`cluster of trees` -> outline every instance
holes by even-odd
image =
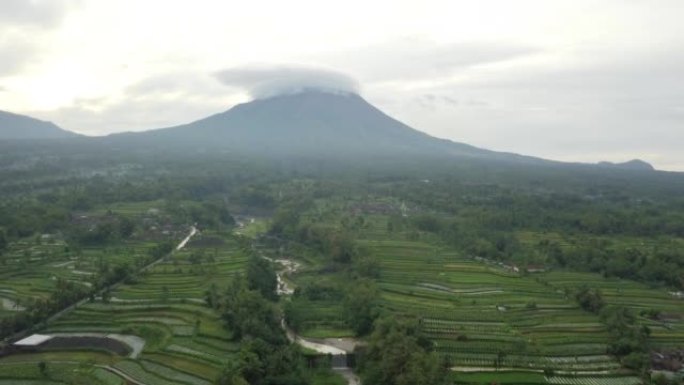
[[[653,180],[651,185],[638,186],[627,180],[605,181],[605,186],[593,186],[579,179],[563,181],[547,174],[538,180],[529,180],[530,175],[520,175],[519,181],[503,176],[482,175],[481,180],[468,181],[445,174],[442,178],[424,184],[409,178],[388,184],[371,185],[370,190],[384,195],[390,189],[393,196],[421,209],[421,213],[411,213],[408,218],[392,217],[388,220],[388,230],[394,232],[400,229],[411,237],[412,231],[437,235],[445,242],[460,249],[467,254],[524,265],[530,263],[594,272],[684,289],[684,253],[676,240],[684,235],[684,205],[679,194],[668,195],[664,191],[678,191],[676,181]],[[567,241],[562,247],[552,236],[536,244],[519,242],[519,237],[522,232],[541,234],[562,234]],[[658,237],[658,246],[637,243],[640,239]],[[625,239],[635,241],[626,246],[622,243]]]
[[[252,256],[248,262],[246,270],[246,276],[249,290],[253,290],[259,292],[263,297],[272,301],[278,301],[277,291],[277,275],[271,264],[268,260],[254,256]]]
[[[356,334],[358,336],[364,336],[371,332],[374,322],[380,315],[379,303],[380,295],[379,291],[372,280],[360,279],[350,283],[347,293],[343,303],[346,315],[346,322]]]
[[[172,252],[174,248],[174,243],[169,240],[162,242],[158,243],[149,249],[148,254],[152,260],[156,260],[165,256]]]
[[[319,279],[319,280],[308,282],[295,288],[293,296],[295,298],[303,297],[311,301],[321,300],[332,301],[341,301],[345,296],[344,291],[337,284]]]
[[[27,237],[37,233],[52,233],[65,228],[68,223],[69,215],[69,211],[58,203],[41,202],[36,200],[28,200],[0,199],[0,227],[4,229],[5,238],[9,240]]]
[[[605,325],[611,337],[607,353],[618,357],[625,367],[635,370],[646,370],[650,364],[648,355],[650,330],[647,326],[639,324],[636,316],[630,309],[620,306],[607,306],[599,289],[582,286],[575,294],[575,298],[582,309],[597,314]],[[658,314],[649,314],[655,316]]]
[[[0,320],[0,340],[22,330],[31,329],[39,325],[53,314],[73,304],[86,297],[89,291],[86,286],[66,280],[62,278],[57,278],[55,289],[47,299],[35,299],[22,303],[26,310],[17,313],[13,316],[5,317]]]
[[[592,313],[597,314],[604,308],[605,302],[603,298],[602,293],[599,289],[591,288],[585,285],[579,288],[575,294],[575,298],[581,308]]]
[[[551,177],[544,181],[548,186],[540,188],[537,183],[521,183],[524,181],[506,181],[503,177],[493,179],[491,183],[486,183],[484,175],[479,181],[468,182],[452,176],[446,176],[427,184],[410,180],[394,183],[392,190],[396,196],[424,207],[445,213],[456,214],[472,223],[492,229],[503,230],[522,228],[541,231],[554,229],[565,232],[578,232],[596,235],[620,235],[643,236],[665,235],[684,236],[683,209],[681,199],[676,195],[668,195],[665,190],[676,192],[679,187],[675,180],[661,181],[648,192],[629,188],[628,183],[617,182],[612,186],[598,189],[579,179],[573,187],[565,188],[561,183],[551,184]]]
[[[257,290],[248,289],[251,285],[242,277],[237,277],[231,281],[220,304],[220,311],[227,327],[238,341],[244,338],[254,338],[263,340],[270,343],[279,344],[283,343],[285,337],[280,328],[280,321],[276,307]]]
[[[127,239],[132,235],[135,229],[136,225],[132,219],[125,216],[117,215],[110,213],[100,221],[94,224],[78,225],[73,225],[69,227],[69,242],[84,246],[102,246],[111,243]]]
[[[133,269],[126,263],[120,264],[113,267],[107,262],[103,262],[99,267],[98,273],[95,277],[95,281],[94,288],[99,289],[104,288],[118,282],[131,280],[134,273]],[[94,295],[94,291],[90,294]]]
[[[640,325],[635,314],[630,309],[620,306],[615,307],[607,307],[602,310],[600,314],[600,318],[607,328],[612,337],[608,349],[608,353],[613,355],[619,357],[623,366],[635,370],[644,371],[648,368],[650,363],[648,354],[650,346],[649,342],[650,330],[646,325]]]
[[[481,224],[464,215],[453,218],[431,214],[422,214],[406,219],[389,218],[388,224],[394,229],[401,227],[435,234],[449,244],[462,250],[465,254],[517,264],[523,266],[527,264],[540,264],[580,271],[596,272],[608,277],[616,277],[635,280],[655,285],[684,289],[684,252],[676,240],[661,237],[656,248],[649,246],[637,247],[634,242],[626,247],[621,241],[580,232],[564,233],[567,239],[578,240],[561,246],[557,240],[542,239],[535,244],[523,244],[518,239],[518,231],[537,230],[523,226],[513,226],[502,229]],[[563,229],[558,229],[558,233],[563,233]]]
[[[302,300],[311,301],[341,301],[345,312],[345,323],[359,336],[366,336],[372,329],[373,323],[380,314],[379,307],[379,291],[372,280],[380,277],[381,271],[379,262],[366,250],[357,246],[352,229],[342,228],[303,219],[300,214],[311,204],[301,199],[287,204],[278,210],[269,233],[283,239],[293,242],[322,261],[324,267],[319,270],[318,274],[340,273],[349,279],[348,283],[324,281],[308,283],[296,289],[292,301],[285,305],[285,313],[288,324],[297,331],[301,326],[301,310],[306,307],[297,306]]]
[[[8,242],[6,233],[4,229],[0,228],[0,254],[1,254],[7,249],[9,242]]]
[[[631,247],[622,247],[606,241],[588,241],[581,245],[564,252],[560,251],[552,254],[557,265],[574,270],[581,270],[599,273],[607,277],[616,277],[644,282],[656,286],[666,286],[675,288],[684,289],[684,253],[678,243],[663,239],[658,241],[657,250],[649,251]]]
[[[449,362],[441,359],[433,350],[432,343],[423,335],[419,321],[415,319],[402,319],[395,317],[384,317],[377,320],[374,324],[372,333],[369,337],[367,346],[358,351],[358,368],[361,374],[363,383],[377,385],[411,385],[420,384],[443,385],[448,384]]]
[[[179,201],[174,199],[168,199],[164,206],[164,211],[170,214],[174,221],[179,224],[196,223],[200,227],[204,229],[213,229],[222,230],[227,228],[229,229],[235,226],[235,220],[230,212],[226,203],[218,199],[209,199],[198,202]]]
[[[232,332],[233,338],[241,343],[241,349],[237,357],[224,370],[217,382],[222,385],[305,385],[309,383],[305,369],[303,357],[298,347],[289,342],[281,326],[281,316],[276,306],[270,299],[276,299],[272,295],[275,284],[275,272],[266,264],[259,263],[260,258],[253,256],[249,263],[247,278],[238,275],[229,284],[223,296],[217,298],[216,292],[208,291],[207,296],[211,298],[211,304],[221,313],[227,329]],[[268,294],[268,298],[264,296],[264,292]]]
[[[308,204],[304,202],[298,202],[298,203],[286,206],[278,210],[273,220],[270,231],[274,235],[303,244],[310,249],[329,258],[330,262],[341,264],[349,264],[361,252],[355,244],[353,236],[348,231],[328,225],[307,222],[301,219],[301,212]]]

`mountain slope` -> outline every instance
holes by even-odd
[[[152,144],[164,143],[168,145],[179,144],[207,148],[216,148],[241,153],[276,155],[281,154],[344,156],[377,155],[401,155],[460,156],[490,158],[511,157],[523,159],[535,159],[480,149],[469,145],[436,138],[414,129],[383,113],[356,94],[338,94],[319,91],[308,91],[262,99],[238,105],[227,111],[185,125],[133,134],[113,135],[120,140],[126,137]]]
[[[62,129],[56,125],[50,122],[43,121],[26,116],[0,111],[0,140],[29,139],[57,139],[78,137],[79,135]]]

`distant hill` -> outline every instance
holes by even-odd
[[[650,164],[644,161],[637,159],[621,163],[604,162],[600,162],[598,165],[603,167],[607,167],[625,169],[633,170],[652,171],[656,169]]]
[[[80,137],[80,135],[64,130],[52,123],[25,116],[3,111],[0,111],[0,140],[29,139],[55,139]]]

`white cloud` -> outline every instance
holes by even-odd
[[[266,98],[278,95],[297,93],[303,90],[313,89],[331,92],[354,93],[359,93],[359,84],[351,77],[342,73],[327,69],[312,67],[291,65],[263,66],[254,65],[227,69],[215,73],[217,78],[226,85],[243,89],[256,99]]]

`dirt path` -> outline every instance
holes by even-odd
[[[348,384],[349,385],[361,385],[361,382],[358,376],[354,373],[352,369],[348,368],[343,368],[345,369],[333,369],[333,370],[341,375],[347,380]]]
[[[310,349],[322,354],[342,355],[346,355],[347,352],[335,346],[329,345],[308,340],[298,335],[286,325],[284,318],[281,322],[281,327],[285,330],[287,337],[290,341],[299,345],[305,348]]]
[[[97,367],[106,370],[122,378],[128,382],[129,384],[136,385],[153,385],[151,384],[147,384],[139,381],[131,377],[125,373],[118,369],[110,366],[98,365],[95,366]]]
[[[198,230],[194,225],[193,225],[190,232],[179,244],[176,248],[177,251],[183,249],[193,236],[197,234]]]
[[[112,303],[132,303],[139,304],[152,303],[156,303],[159,301],[156,299],[124,299],[116,297],[111,297],[109,301]],[[200,304],[204,304],[207,302],[203,299],[199,298],[174,298],[167,301],[170,302],[181,302],[179,303],[188,302]]]

